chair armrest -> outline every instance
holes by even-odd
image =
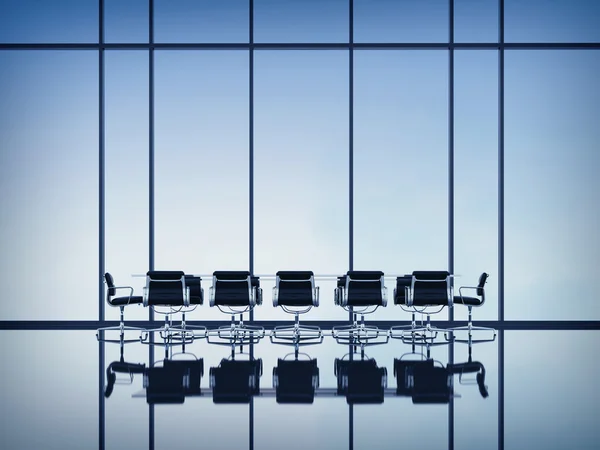
[[[478,286],[462,286],[460,287],[459,288],[459,295],[462,300],[463,296],[462,291],[463,289],[468,290],[475,290],[476,292],[480,289],[485,289]],[[485,303],[485,296],[482,296],[478,294],[475,294],[482,299],[481,303],[478,305],[470,305],[479,307]]]
[[[319,305],[320,291],[319,286],[316,286],[314,290],[314,306],[318,307]]]
[[[130,303],[131,299],[131,297],[133,297],[134,290],[133,287],[129,286],[116,286],[107,289],[114,289],[115,291],[115,292],[120,289],[123,290],[129,290],[130,292],[128,296],[129,298],[129,302],[128,300],[127,305]]]

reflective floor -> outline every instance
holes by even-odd
[[[600,331],[501,331],[495,341],[471,346],[463,342],[426,348],[391,339],[387,344],[365,348],[363,355],[327,336],[320,345],[302,347],[296,356],[293,347],[272,344],[267,337],[254,346],[236,347],[233,358],[229,347],[210,344],[203,338],[183,347],[148,346],[138,342],[128,344],[98,343],[94,331],[48,331],[4,330],[0,332],[0,402],[3,414],[0,423],[0,449],[85,449],[89,448],[132,449],[208,448],[213,449],[391,449],[404,448],[435,449],[595,449],[600,441],[600,388],[598,384]],[[204,361],[199,391],[186,395],[177,404],[154,404],[146,388],[148,368],[164,366],[164,360]],[[260,391],[245,403],[217,403],[211,383],[212,368],[220,367],[223,359],[249,360],[261,360]],[[316,359],[318,386],[311,404],[279,404],[272,376],[279,359],[296,359]],[[355,404],[349,393],[350,387],[340,390],[339,360],[375,360],[377,368],[387,368],[387,385],[379,404]],[[439,368],[451,395],[445,403],[421,403],[415,393],[435,384],[435,376],[420,379],[416,369],[410,373],[400,361],[429,361]],[[370,381],[360,378],[358,388]]]

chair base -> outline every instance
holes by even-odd
[[[353,325],[346,325],[332,328],[332,335],[336,340],[338,344],[343,344],[350,345],[354,344],[359,345],[371,345],[384,344],[389,341],[388,333],[380,329],[376,326],[360,324],[355,324]],[[376,341],[381,337],[385,337],[385,341]]]
[[[390,338],[394,339],[409,340],[413,340],[434,341],[438,333],[438,329],[431,329],[431,336],[427,336],[424,332],[419,332],[419,330],[427,329],[427,327],[417,327],[414,323],[410,325],[402,325],[394,326],[390,327],[388,333]]]
[[[207,330],[206,334],[207,342],[219,345],[246,345],[258,343],[265,335],[264,327],[241,324],[238,324],[233,326],[229,325],[220,327],[216,329]]]
[[[324,337],[320,327],[316,326],[300,325],[292,325],[288,326],[278,326],[273,329],[270,334],[271,343],[285,345],[313,345],[322,343]]]
[[[459,327],[452,328],[447,330],[445,334],[447,341],[448,339],[448,333],[453,333],[457,331],[467,331],[468,335],[467,339],[462,338],[460,339],[456,338],[453,334],[453,341],[456,342],[472,343],[487,342],[491,342],[495,341],[497,334],[497,330],[493,328],[489,327],[474,326],[470,324]],[[493,337],[484,339],[472,339],[472,331],[489,331],[493,332]]]
[[[167,326],[157,328],[144,330],[144,331],[140,337],[140,340],[143,344],[163,346],[167,346],[183,344],[190,344],[194,342],[193,332],[183,332],[175,327]],[[150,342],[148,339],[151,333],[159,333],[160,337],[164,342]]]
[[[169,332],[171,339],[184,340],[193,339],[191,340],[206,338],[208,331],[207,327],[199,325],[190,325],[187,324],[183,325],[179,325],[170,327]]]
[[[99,342],[118,343],[125,343],[140,342],[141,334],[145,329],[140,327],[136,327],[121,325],[115,326],[103,327],[96,330],[96,337]],[[120,339],[114,339],[100,338],[100,331],[120,331]],[[140,331],[140,336],[136,339],[124,339],[125,331]]]

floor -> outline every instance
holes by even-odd
[[[600,390],[598,386],[600,335],[598,330],[500,330],[495,341],[471,345],[471,358],[484,368],[488,397],[483,397],[474,374],[451,374],[454,396],[448,404],[414,404],[410,396],[396,396],[398,380],[394,375],[394,360],[431,358],[443,369],[469,361],[469,344],[463,343],[428,347],[416,346],[394,339],[382,345],[365,347],[363,358],[374,358],[378,366],[387,368],[387,386],[383,403],[349,405],[345,397],[337,394],[337,380],[334,369],[336,359],[349,359],[351,347],[339,344],[328,334],[320,345],[301,347],[299,357],[316,359],[319,370],[319,386],[313,404],[277,404],[273,388],[273,370],[280,358],[295,358],[293,347],[272,344],[267,337],[258,344],[236,349],[236,358],[242,358],[251,351],[254,358],[262,360],[261,393],[248,404],[214,404],[211,394],[209,368],[218,366],[222,358],[231,358],[231,349],[199,339],[188,345],[168,348],[136,342],[123,345],[97,342],[94,330],[1,330],[0,404],[3,412],[0,424],[0,449],[166,448],[255,449],[386,449],[409,448],[430,449],[595,449],[600,439]],[[122,357],[122,361],[150,366],[161,364],[164,359],[204,359],[204,375],[201,380],[202,395],[186,397],[183,404],[148,405],[143,374],[119,375],[112,394],[106,399],[107,367]],[[359,351],[352,358],[362,358]]]

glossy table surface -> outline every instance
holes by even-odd
[[[600,331],[501,331],[494,342],[481,343],[471,346],[471,359],[483,364],[489,396],[484,399],[472,377],[453,375],[455,397],[447,404],[413,404],[410,397],[395,396],[397,381],[393,373],[394,358],[421,358],[428,349],[397,340],[365,349],[365,357],[375,359],[378,366],[387,368],[387,389],[383,404],[349,405],[343,396],[336,395],[337,379],[334,373],[334,361],[347,355],[351,349],[328,336],[319,345],[301,347],[300,351],[317,360],[320,387],[312,404],[278,404],[273,393],[273,371],[278,359],[294,353],[292,347],[272,344],[268,338],[242,351],[262,360],[261,393],[248,404],[214,404],[209,387],[209,369],[230,356],[230,347],[210,344],[203,338],[185,346],[164,347],[132,343],[123,345],[122,354],[119,344],[97,342],[94,330],[2,330],[0,334],[1,373],[0,397],[3,419],[0,423],[0,449],[171,448],[250,449],[394,449],[398,448],[453,449],[595,449],[600,441],[600,399],[598,349],[600,345]],[[161,362],[165,357],[173,359],[203,358],[204,375],[200,382],[205,395],[186,398],[183,404],[149,405],[146,401],[142,375],[120,376],[110,397],[103,396],[107,381],[106,370],[112,362],[121,360],[150,367]],[[429,356],[443,366],[469,361],[469,345],[462,343],[431,347]]]

